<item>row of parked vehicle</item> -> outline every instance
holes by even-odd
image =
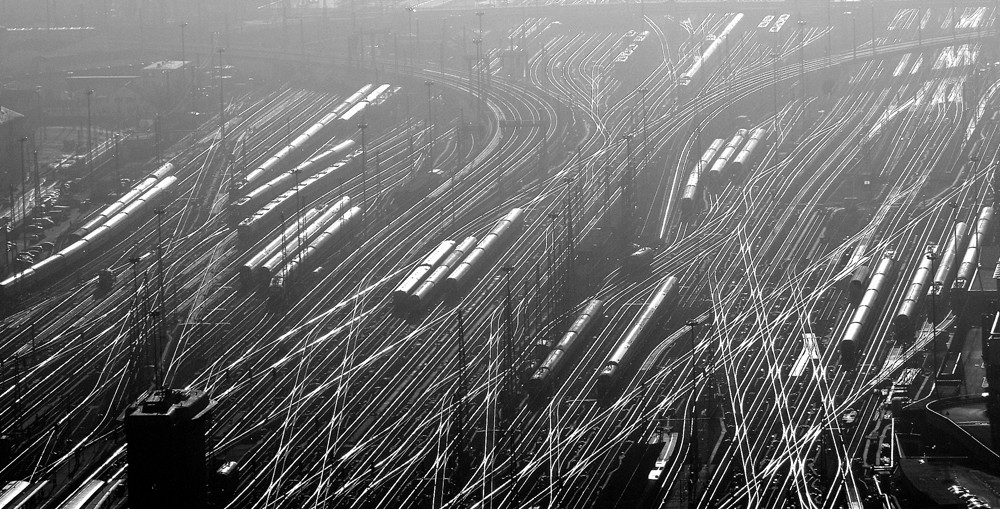
[[[47,241],[45,231],[70,218],[70,207],[67,200],[62,198],[64,194],[59,188],[43,191],[39,203],[24,226],[24,232],[29,245],[27,249],[20,250],[15,257],[13,269],[19,271],[24,269],[52,254],[55,249],[55,243]],[[17,243],[9,240],[8,251],[17,251]]]

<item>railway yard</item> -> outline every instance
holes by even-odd
[[[792,5],[771,1],[766,8],[710,4],[687,13],[630,4],[613,23],[531,5],[448,11],[460,49],[390,55],[374,35],[338,84],[269,82],[228,92],[221,119],[218,104],[115,194],[87,209],[69,205],[47,248],[3,267],[0,343],[0,478],[38,491],[33,507],[64,507],[73,496],[106,497],[103,507],[127,507],[128,450],[121,417],[143,393],[164,388],[205,391],[215,403],[206,439],[211,507],[920,507],[894,485],[904,404],[938,397],[948,359],[969,346],[996,302],[1000,70],[996,3],[879,3],[823,4],[805,16]],[[232,63],[270,59],[305,67],[326,65],[320,46],[294,52],[232,46],[225,51]],[[27,201],[1,211],[12,218],[6,241],[25,251],[26,208],[49,209],[28,184]],[[62,185],[52,172],[44,189],[78,197],[97,191]],[[416,15],[433,32],[444,17],[428,6]],[[217,471],[225,465],[240,472],[224,489]],[[986,506],[1000,507],[1000,495],[975,492]],[[986,389],[976,371],[966,367],[967,385]],[[973,303],[992,284],[991,309]],[[903,402],[893,390],[905,378],[909,393]]]

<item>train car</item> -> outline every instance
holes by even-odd
[[[238,268],[238,278],[243,286],[248,289],[254,286],[253,271],[281,249],[287,240],[295,236],[299,230],[298,221],[293,221],[283,229],[280,235],[275,236],[264,248],[257,252],[245,263]],[[324,209],[320,208],[313,208],[304,213],[302,219],[305,224],[314,220]],[[346,209],[350,204],[350,198],[345,196],[330,207]]]
[[[960,264],[957,271],[952,287],[953,297],[962,296],[968,288],[968,284],[974,276],[978,267],[980,248],[984,239],[989,237],[993,215],[993,207],[982,208]]]
[[[148,219],[156,207],[170,199],[169,189],[178,179],[174,176],[168,176],[155,185],[85,236],[39,262],[0,281],[0,302],[5,300],[26,289],[35,289],[50,279],[76,267],[85,260],[96,250],[113,240],[116,236],[138,222]]]
[[[655,255],[655,249],[648,247],[642,247],[637,250],[629,254],[623,261],[623,268],[629,273],[635,275],[646,273],[650,270],[651,263]]]
[[[9,481],[5,483],[0,494],[0,509],[7,509],[11,508],[14,501],[21,497],[22,494],[27,491],[31,485],[28,481],[19,480],[17,481]]]
[[[347,156],[356,143],[352,140],[348,139],[304,161],[288,172],[284,172],[250,191],[243,197],[231,204],[230,211],[231,216],[241,220],[250,214],[258,210],[263,205],[294,185],[296,179],[300,180],[308,178],[324,168]]]
[[[114,202],[103,209],[81,226],[68,235],[69,242],[75,242],[83,238],[120,211],[137,198],[154,186],[159,180],[173,172],[175,166],[169,162],[161,166],[134,186],[129,191]]]
[[[743,147],[732,160],[727,164],[728,178],[734,178],[743,174],[752,168],[754,159],[758,146],[764,142],[767,132],[765,128],[757,128],[750,131],[749,136]]]
[[[51,481],[44,481],[32,483],[25,481],[11,481],[5,484],[4,491],[0,492],[0,509],[36,509],[49,499],[46,497]]]
[[[91,498],[84,509],[111,509],[115,503],[122,498],[123,485],[122,481],[117,480],[106,482]]]
[[[706,183],[709,188],[718,188],[724,183],[728,175],[726,167],[729,161],[736,155],[738,150],[742,147],[743,143],[748,135],[748,131],[740,128],[725,146],[707,173]]]
[[[410,296],[433,270],[445,260],[454,250],[456,246],[456,242],[452,240],[445,240],[421,260],[414,269],[410,271],[391,295],[394,308],[398,311],[409,311]]]
[[[949,228],[949,239],[945,247],[944,253],[935,262],[934,276],[928,289],[928,296],[932,297],[927,303],[933,307],[948,304],[940,299],[946,294],[950,284],[957,271],[957,262],[958,254],[963,248],[967,231],[967,224],[963,222],[956,222],[953,228]],[[933,308],[931,315],[935,316],[937,310]]]
[[[430,301],[441,288],[446,277],[476,245],[478,239],[473,236],[469,236],[456,246],[452,252],[421,282],[419,286],[408,295],[408,308],[413,311],[419,311]]]
[[[481,271],[488,259],[496,255],[510,243],[512,237],[519,232],[524,222],[524,214],[522,208],[515,208],[499,221],[496,225],[456,267],[444,281],[444,291],[450,295],[454,295],[461,291],[472,282],[477,273]]]
[[[705,151],[690,173],[689,177],[683,190],[680,204],[682,213],[685,217],[690,217],[696,212],[702,184],[702,175],[714,160],[716,155],[723,146],[726,140],[721,139],[715,139]]]
[[[244,247],[248,247],[268,231],[278,225],[282,217],[288,217],[295,213],[297,203],[296,194],[307,193],[311,196],[321,196],[335,188],[337,182],[346,180],[354,176],[359,167],[351,164],[354,154],[329,167],[301,181],[298,185],[288,189],[264,205],[239,223],[237,227],[237,239],[239,244]]]
[[[855,269],[848,283],[848,296],[849,302],[855,305],[860,302],[864,294],[866,288],[865,284],[866,284],[870,269],[868,265],[861,265]]]
[[[300,255],[288,261],[276,274],[271,280],[269,288],[269,303],[272,309],[282,308],[291,290],[291,284],[298,279],[299,274],[304,270],[317,265],[324,257],[337,250],[345,240],[358,231],[362,215],[360,207],[355,206],[325,229],[303,249]]]
[[[927,293],[927,287],[933,274],[933,260],[931,255],[924,255],[915,272],[894,317],[895,338],[899,341],[909,343],[914,340],[917,316],[920,310],[920,302]],[[927,249],[927,253],[937,256],[937,245],[930,245]]]
[[[341,200],[334,205],[321,212],[312,222],[303,225],[301,232],[297,231],[288,239],[281,248],[275,252],[263,262],[253,268],[253,280],[257,284],[266,288],[269,284],[274,274],[278,271],[280,267],[292,260],[295,260],[303,249],[328,226],[334,223],[346,210],[348,202]]]
[[[90,480],[85,483],[74,492],[65,502],[58,506],[61,509],[85,509],[91,501],[105,485],[105,481],[95,480]]]
[[[529,379],[525,381],[526,388],[530,394],[536,397],[547,394],[555,383],[556,378],[561,374],[579,349],[581,344],[589,339],[598,326],[602,315],[603,301],[598,299],[591,299],[577,317]]]
[[[677,78],[678,94],[684,99],[688,99],[694,96],[696,91],[712,72],[711,68],[715,60],[726,57],[719,56],[722,52],[721,48],[729,34],[735,29],[744,17],[744,13],[737,13],[718,35],[707,35],[705,39],[706,44],[701,54],[694,57],[690,67]]]
[[[889,292],[895,266],[894,253],[889,252],[878,263],[865,292],[846,329],[840,343],[841,365],[846,369],[856,369],[858,362],[858,353],[865,343],[868,333],[877,317],[877,310],[885,296]]]
[[[333,110],[270,157],[263,163],[246,174],[243,186],[249,185],[261,178],[275,171],[280,171],[296,163],[292,160],[298,155],[307,151],[321,141],[321,133],[333,126],[342,115],[372,91],[373,85],[367,84],[336,106]]]
[[[641,349],[651,332],[665,318],[671,304],[679,292],[678,278],[670,275],[662,281],[657,289],[645,303],[638,316],[606,360],[598,374],[597,387],[602,394],[609,394],[622,377],[632,357]]]

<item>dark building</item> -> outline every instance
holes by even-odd
[[[21,146],[20,139],[25,137],[29,138],[24,147],[26,151],[32,150],[34,137],[27,120],[25,116],[13,110],[0,106],[0,181],[3,185],[3,190],[7,191],[7,185],[12,184],[18,188],[21,176]],[[25,165],[30,164],[30,152],[25,157]]]
[[[212,408],[215,404],[204,391],[160,389],[146,394],[126,410],[124,421],[127,444],[129,506],[147,509],[202,509],[207,505],[206,433],[210,425]]]

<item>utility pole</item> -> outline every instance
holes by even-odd
[[[165,329],[165,302],[164,279],[163,254],[162,227],[162,219],[165,212],[163,208],[158,208],[154,211],[157,216],[157,256],[158,286],[157,290],[158,296],[158,308],[159,310],[157,335],[161,344],[165,344],[166,340]],[[161,353],[158,348],[154,356],[153,362],[156,367],[156,384],[158,388],[162,388],[163,379],[159,370],[159,359],[157,358]]]
[[[26,210],[26,187],[25,156],[25,144],[28,139],[27,137],[19,137],[21,173],[20,185],[21,187],[21,204],[22,208],[21,223],[23,250],[27,250],[27,228],[28,224]],[[12,203],[12,216],[13,212],[14,203]]]
[[[643,142],[643,159],[642,157],[643,168],[648,162],[648,122],[647,124],[648,116],[648,111],[646,105],[646,96],[650,90],[645,87],[639,90],[641,97],[642,120]]]
[[[696,355],[696,329],[699,324],[696,320],[689,320],[686,324],[690,328],[691,358],[691,381],[692,385],[691,400],[691,435],[689,445],[689,474],[688,485],[689,507],[692,509],[697,509],[697,486],[699,474],[698,445],[698,421]]]
[[[181,51],[181,66],[183,87],[184,95],[190,98],[193,94],[187,94],[189,88],[189,84],[186,71],[187,67],[186,61],[185,40],[185,29],[188,25],[187,21],[179,24],[180,29]],[[189,105],[189,110],[193,109],[193,105]]]
[[[505,370],[504,385],[505,402],[504,409],[508,426],[507,433],[508,479],[510,486],[511,497],[516,500],[516,490],[514,486],[514,479],[516,472],[516,461],[517,431],[515,427],[517,404],[517,384],[515,364],[513,333],[513,313],[510,280],[514,267],[505,265],[501,270],[505,273],[505,283],[506,289],[504,318],[505,322],[504,345]],[[516,501],[510,506],[517,507]]]
[[[119,137],[117,132],[114,137],[114,146],[115,150],[114,154],[115,166],[115,170],[116,180],[114,188],[116,192],[120,191],[121,187],[120,159],[119,144]],[[37,156],[36,161],[37,163]]]
[[[621,190],[622,194],[621,240],[623,248],[627,249],[632,241],[635,205],[634,186],[634,170],[631,147],[631,141],[634,137],[630,132],[622,136],[626,143],[627,155],[627,161],[626,170],[622,178]]]
[[[365,217],[365,210],[367,210],[367,189],[366,156],[367,154],[365,132],[368,126],[367,123],[362,122],[358,124],[358,128],[361,132],[362,151],[361,155],[362,169],[361,175],[362,175],[362,230],[364,233]]]
[[[566,298],[565,303],[572,302],[573,295],[572,286],[574,281],[575,263],[575,241],[573,225],[573,201],[572,197],[573,189],[572,185],[573,181],[572,177],[567,176],[563,179],[566,186],[566,213],[567,233],[568,255],[566,271],[566,284],[565,288]]]
[[[87,159],[88,173],[93,173],[92,147],[92,127],[91,104],[92,97],[94,94],[94,90],[87,90],[86,94],[87,100]]]
[[[777,66],[780,55],[776,52],[771,54],[773,62],[773,90],[774,112],[774,124],[773,129],[776,134],[778,133],[778,105],[777,82]]]
[[[38,206],[41,202],[40,181],[39,165],[38,156],[38,149],[33,150],[34,174],[35,202]],[[36,210],[41,210],[37,207],[36,205]]]
[[[433,152],[433,142],[434,144],[433,129],[432,104],[432,98],[431,87],[435,84],[430,79],[424,82],[427,88],[428,108],[428,115],[427,126],[428,130],[427,147],[428,152],[427,159],[430,160]]]
[[[936,297],[941,288],[938,281],[932,281],[931,296],[931,313],[932,335],[929,345],[932,351],[933,364],[932,375],[934,382],[934,392],[937,393],[937,375],[938,367],[936,345],[936,338],[937,334],[936,323]],[[936,274],[937,270],[935,263],[938,257],[936,251],[933,246],[929,246],[926,257],[931,260],[931,275]]]
[[[465,402],[467,395],[465,337],[463,315],[462,309],[458,308],[456,312],[458,343],[457,357],[458,367],[458,378],[456,394],[454,396],[454,414],[452,446],[453,470],[450,477],[452,492],[456,492],[464,483],[468,462],[466,457],[465,436],[466,417],[465,412]]]

